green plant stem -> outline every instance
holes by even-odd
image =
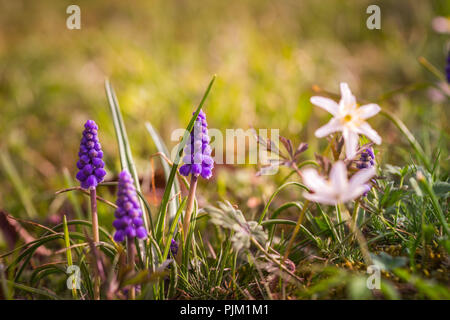
[[[359,200],[356,200],[355,203],[353,212],[352,217],[352,222],[355,229],[357,226],[357,220],[359,205]]]
[[[195,195],[198,178],[197,176],[191,175],[190,187],[188,196],[187,201],[186,209],[183,222],[183,236],[184,242],[186,245],[189,231],[190,223],[193,209],[195,200]],[[181,246],[178,251],[176,259],[178,263],[181,262],[182,252],[183,250]],[[185,250],[189,250],[186,246]]]
[[[394,123],[395,126],[402,132],[409,142],[426,168],[427,170],[431,172],[432,170],[431,166],[428,160],[422,147],[409,130],[404,123],[393,114],[385,110],[380,110],[380,114],[384,116]]]
[[[69,232],[68,228],[66,215],[63,216],[64,232],[64,239],[66,250],[66,254],[68,267],[73,265],[72,254],[71,249]],[[77,290],[75,286],[74,287],[75,282],[75,278],[72,283],[72,295],[74,299],[77,299]]]
[[[91,207],[92,227],[92,231],[94,244],[98,244],[99,242],[99,236],[98,215],[97,211],[96,192],[96,188],[94,187],[90,189],[90,201]],[[100,278],[98,274],[94,278],[94,299],[96,300],[100,300]]]
[[[447,237],[450,236],[450,234],[444,213],[443,213],[442,209],[439,204],[439,202],[432,188],[426,179],[422,174],[418,179],[419,184],[423,188],[430,198],[433,207],[438,219],[440,222],[442,226],[443,230]]]
[[[398,200],[396,204],[397,205],[396,212],[395,221],[394,225],[396,229],[397,227],[398,219],[400,211],[400,206],[401,200],[402,199]],[[400,181],[399,188],[400,190],[403,186],[404,179],[404,175],[402,175]]]
[[[188,195],[187,202],[186,210],[183,223],[183,231],[184,241],[186,241],[188,235],[191,217],[194,204],[196,188],[198,179],[196,176],[192,175],[191,177],[189,193]]]
[[[306,200],[303,205],[303,207],[301,211],[295,227],[292,235],[289,241],[283,258],[282,263],[284,266],[284,263],[288,258],[291,249],[294,242],[295,238],[299,231],[305,215],[305,213],[309,204],[309,200]]]
[[[281,268],[281,269],[287,273],[292,277],[301,283],[303,280],[288,269],[282,264],[270,255],[259,243],[255,238],[251,237],[251,240],[254,245],[271,261]]]
[[[133,240],[127,239],[127,258],[129,267],[131,271],[134,271],[135,250],[135,245]],[[128,298],[131,300],[135,300],[136,296],[136,294],[135,285],[131,285],[131,286],[128,293]]]

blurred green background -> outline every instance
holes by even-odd
[[[346,81],[360,100],[376,102],[402,119],[432,154],[439,141],[448,149],[448,101],[433,94],[428,88],[411,92],[403,90],[387,99],[379,100],[386,93],[416,84],[436,82],[436,78],[418,63],[418,56],[424,56],[439,69],[444,70],[448,35],[436,33],[431,26],[433,17],[450,15],[450,2],[441,0],[427,1],[394,0],[388,1],[296,0],[162,1],[0,1],[0,151],[2,155],[0,170],[0,207],[19,217],[48,217],[60,211],[66,197],[55,198],[54,192],[67,186],[62,172],[66,167],[73,179],[82,126],[87,119],[93,119],[100,125],[100,136],[109,173],[107,178],[112,180],[119,169],[117,145],[104,91],[104,79],[109,78],[114,86],[121,106],[139,173],[149,171],[150,157],[156,150],[143,124],[148,120],[155,126],[170,148],[177,143],[169,140],[172,130],[185,127],[212,74],[219,76],[205,107],[210,127],[224,130],[228,128],[280,128],[280,134],[298,143],[305,140],[311,145],[306,156],[312,158],[324,141],[314,138],[313,132],[329,119],[329,114],[310,105],[311,89],[315,84],[330,92],[338,92],[339,82]],[[216,170],[215,182],[209,183],[210,201],[224,196],[244,201],[243,206],[255,207],[249,198],[259,203],[277,177],[253,177],[257,167],[249,167],[230,176],[226,170]],[[378,150],[383,162],[404,163],[409,160],[407,144],[398,131],[384,117],[378,116],[369,121],[384,139]],[[81,7],[81,30],[68,30],[66,9],[72,3]],[[368,30],[366,9],[372,3],[381,7],[381,30]]]

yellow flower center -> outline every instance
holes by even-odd
[[[343,118],[344,122],[350,122],[352,120],[352,116],[349,114],[348,114]]]

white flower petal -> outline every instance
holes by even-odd
[[[345,142],[345,146],[346,158],[348,159],[352,159],[355,155],[357,151],[358,141],[359,139],[358,134],[351,130],[346,128],[343,132],[343,137]]]
[[[349,189],[353,189],[365,184],[371,178],[375,175],[375,168],[371,167],[373,168],[363,169],[360,170],[352,176],[349,182]]]
[[[381,109],[379,105],[371,103],[371,104],[364,105],[358,108],[359,116],[360,118],[365,119],[369,118],[377,114]]]
[[[333,115],[335,116],[338,114],[339,110],[339,105],[334,101],[328,98],[317,96],[313,96],[310,100],[312,104],[313,104],[327,111]]]
[[[331,184],[336,193],[346,189],[348,184],[347,173],[347,169],[343,161],[337,161],[333,166],[330,172],[330,178]]]
[[[338,202],[336,198],[321,194],[317,193],[313,193],[315,194],[305,192],[303,195],[304,197],[305,198],[313,202],[321,203],[329,205],[336,205]]]
[[[327,124],[321,127],[315,131],[315,133],[316,137],[321,138],[326,136],[334,132],[343,130],[342,129],[342,124],[341,126],[340,121],[335,118],[332,118]]]
[[[341,100],[340,104],[341,110],[346,109],[351,109],[355,107],[356,107],[356,99],[351,92],[351,91],[347,83],[342,83],[340,84],[341,96]]]
[[[363,122],[363,123],[359,125],[357,129],[359,133],[364,135],[375,143],[377,144],[381,144],[382,140],[381,138],[375,130],[371,128],[371,127],[367,122]]]
[[[363,185],[361,185],[351,189],[349,187],[348,192],[342,194],[340,200],[343,203],[354,200],[355,199],[359,197],[366,191],[367,191],[366,187]]]
[[[310,190],[315,192],[327,190],[329,189],[329,187],[326,181],[323,177],[318,174],[317,170],[313,169],[306,169],[302,171],[302,180],[303,182]]]

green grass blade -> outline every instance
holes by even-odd
[[[163,258],[167,257],[169,253],[171,242],[173,238],[174,232],[177,225],[179,219],[186,203],[186,199],[188,198],[183,199],[183,200],[176,213],[176,215],[173,220],[169,231],[169,236],[168,236],[163,255]]]
[[[67,262],[68,266],[72,266],[73,264],[72,256],[72,252],[70,248],[71,244],[70,243],[70,239],[69,232],[68,228],[66,215],[64,215],[63,218],[63,222],[64,238],[65,246],[67,250],[66,251]],[[77,292],[75,287],[73,287],[72,290],[72,294],[75,299],[77,298]]]
[[[67,196],[72,205],[74,209],[75,215],[77,219],[82,219],[84,218],[80,203],[75,195],[69,192]],[[67,168],[64,168],[63,171],[64,178],[66,186],[66,188],[69,188],[75,185],[75,184]]]
[[[113,120],[114,127],[117,139],[119,148],[119,153],[121,162],[122,170],[126,169],[132,175],[137,192],[141,192],[141,188],[139,183],[139,179],[135,165],[133,159],[129,142],[119,104],[115,93],[113,88],[108,80],[105,80],[105,88],[111,112]],[[144,224],[147,230],[149,230],[149,222],[147,216],[143,215]],[[139,199],[140,205],[143,212],[145,208],[141,199]]]
[[[7,282],[17,289],[25,291],[29,293],[38,295],[55,300],[60,300],[60,298],[56,295],[50,292],[45,291],[40,289],[34,288],[21,284],[11,281],[7,280]]]
[[[8,150],[1,150],[0,155],[0,159],[7,176],[8,176],[12,183],[28,215],[28,217],[33,218],[37,217],[37,212],[32,202],[30,192],[23,182],[7,151]]]
[[[407,139],[410,144],[416,152],[418,156],[428,171],[432,172],[432,169],[429,161],[425,154],[425,153],[422,147],[409,130],[404,123],[393,114],[385,110],[383,110],[379,113],[384,116],[394,123],[394,124],[404,135]]]
[[[307,187],[300,183],[296,182],[290,182],[286,183],[277,188],[274,193],[270,197],[268,202],[264,208],[262,213],[259,218],[258,223],[261,224],[264,218],[267,213],[268,209],[274,198],[280,191],[287,187],[292,185],[300,188],[307,191],[308,189]]]
[[[146,121],[145,125],[158,151],[163,154],[170,159],[170,155],[166,146],[156,131],[150,123]],[[178,179],[174,179],[173,186],[170,191],[170,199],[175,198],[175,206],[172,202],[168,205],[169,215],[169,219],[173,220],[176,214],[179,204],[179,200],[175,195],[180,191],[180,187]],[[169,164],[165,161],[161,161],[165,175],[166,181],[166,185],[169,179],[171,168]]]

